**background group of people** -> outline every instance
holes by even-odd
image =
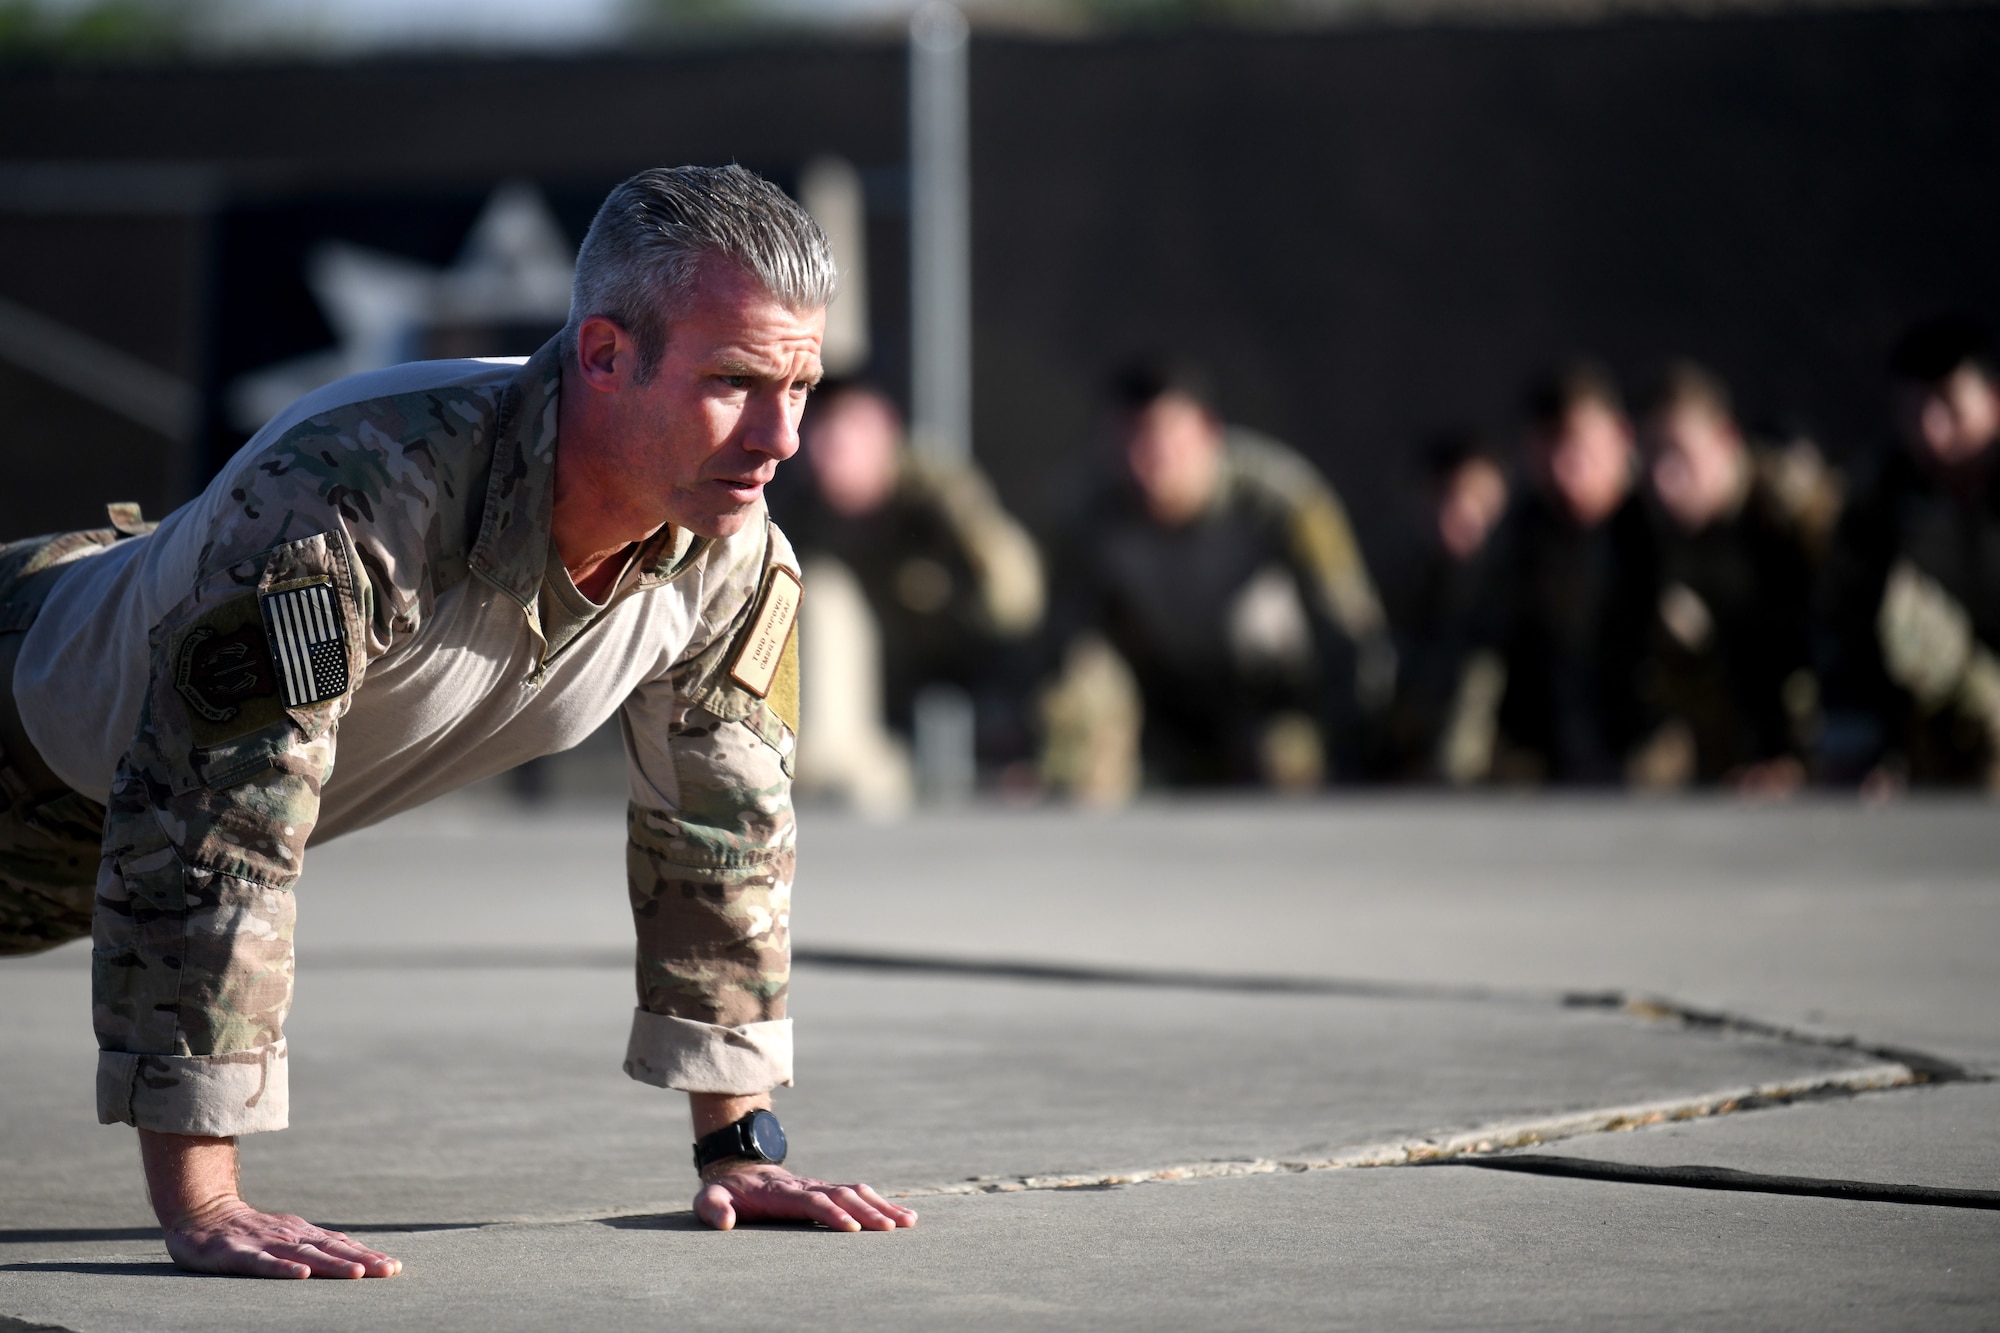
[[[1115,802],[1142,785],[1314,787],[1330,781],[1731,787],[1778,794],[1812,783],[1888,790],[1905,783],[2000,788],[2000,368],[1983,327],[1947,316],[1910,329],[1889,357],[1891,447],[1837,470],[1808,437],[1760,438],[1742,427],[1723,380],[1693,361],[1670,362],[1629,395],[1599,363],[1576,359],[1536,379],[1521,400],[1517,449],[1473,431],[1441,437],[1425,456],[1423,557],[1387,597],[1370,575],[1336,493],[1309,462],[1280,443],[1225,422],[1199,369],[1165,359],[1128,364],[1106,383],[1110,447],[1088,464],[1057,530],[1037,544],[974,470],[917,460],[890,399],[861,382],[826,386],[807,413],[802,457],[772,489],[772,508],[806,565],[801,791],[889,809],[912,796],[911,739],[936,722],[938,687],[959,701],[982,769],[1005,786]]]

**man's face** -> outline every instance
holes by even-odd
[[[819,378],[824,309],[800,313],[787,308],[749,276],[729,264],[710,263],[681,315],[669,325],[662,360],[651,379],[640,384],[627,364],[611,390],[604,468],[659,518],[706,537],[724,538],[742,529],[756,511],[778,464],[798,451],[798,425],[811,387]]]
[[[1626,498],[1631,482],[1633,444],[1630,430],[1623,415],[1606,404],[1588,398],[1573,407],[1554,430],[1537,432],[1532,441],[1533,455],[1545,484],[1578,527],[1594,527],[1608,518]]]
[[[1159,522],[1174,527],[1191,520],[1205,509],[1214,493],[1221,442],[1221,427],[1201,404],[1178,393],[1168,393],[1127,417],[1123,423],[1122,441],[1126,466],[1150,513]]]
[[[897,483],[902,423],[893,406],[872,392],[852,390],[815,406],[807,422],[805,458],[822,498],[834,512],[854,519],[872,513],[888,500]]]
[[[1728,513],[1742,491],[1745,456],[1740,434],[1731,418],[1698,403],[1686,403],[1656,412],[1646,423],[1645,434],[1649,457],[1648,475],[1655,495],[1674,522],[1685,531],[1696,532]]]
[[[1484,545],[1506,508],[1508,489],[1506,478],[1496,464],[1485,458],[1475,457],[1466,460],[1444,477],[1437,491],[1434,519],[1439,544],[1455,561],[1469,561]]]
[[[2000,386],[1976,365],[1965,364],[1945,378],[1929,385],[1908,385],[1901,391],[1899,405],[1900,426],[1906,443],[1922,460],[1944,469],[1962,465],[1982,455],[2000,435]]]

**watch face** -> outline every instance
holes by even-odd
[[[752,1115],[748,1128],[748,1133],[751,1143],[765,1159],[775,1163],[783,1161],[787,1153],[787,1143],[785,1134],[776,1116],[769,1111],[759,1110]]]

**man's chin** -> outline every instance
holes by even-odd
[[[676,525],[698,536],[716,540],[726,539],[740,533],[764,508],[761,495],[755,502],[723,509],[708,509],[698,513],[674,517]]]

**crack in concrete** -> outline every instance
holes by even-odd
[[[1519,1160],[1494,1156],[1511,1150],[1595,1134],[1636,1130],[1655,1126],[1781,1107],[1803,1102],[1915,1088],[1930,1082],[1918,1071],[1897,1061],[1690,1096],[1520,1119],[1349,1148],[1326,1157],[1206,1160],[1133,1170],[981,1177],[882,1190],[890,1198],[1012,1194],[1029,1191],[1102,1190],[1132,1185],[1277,1175],[1334,1170]],[[699,1227],[689,1206],[665,1202],[628,1206],[613,1213],[598,1210],[453,1223],[348,1225],[338,1229],[365,1234],[368,1230],[410,1232],[597,1224],[629,1228]]]
[[[1827,1198],[1856,1201],[1993,1210],[2000,1210],[2000,1191],[1955,1188],[1769,1174],[1705,1165],[1652,1166],[1546,1154],[1516,1154],[1497,1157],[1468,1157],[1437,1163],[1566,1178],[1685,1188]]]
[[[1926,1083],[1989,1082],[1992,1076],[1939,1056],[1905,1047],[1865,1042],[1855,1035],[1820,1033],[1720,1010],[1706,1010],[1658,996],[1622,991],[1610,991],[1596,994],[1570,993],[1563,998],[1565,1007],[1611,1010],[1653,1021],[1675,1022],[1688,1029],[1759,1037],[1795,1045],[1843,1051],[1907,1065]]]
[[[1864,1041],[1855,1035],[1821,1033],[1634,991],[1509,988],[1280,975],[1207,973],[1193,970],[1124,968],[847,950],[797,949],[792,958],[797,966],[1075,985],[1098,985],[1348,998],[1520,1004],[1606,1011],[1705,1032],[1744,1036],[1870,1057],[1879,1063],[1854,1069],[1680,1098],[1545,1116],[1355,1147],[1327,1157],[1208,1160],[1126,1171],[982,1177],[912,1186],[889,1193],[898,1198],[1111,1188],[1137,1184],[1350,1169],[1454,1163],[1520,1170],[1500,1163],[1530,1161],[1534,1155],[1495,1156],[1510,1150],[1585,1136],[1789,1105],[1797,1102],[1955,1082],[1990,1082],[1993,1076],[1925,1051]],[[500,948],[441,950],[337,949],[314,952],[309,962],[315,968],[627,968],[630,955],[613,949]],[[438,1230],[655,1221],[688,1213],[685,1207],[639,1211],[591,1212],[467,1223],[358,1227],[352,1230]],[[1855,1182],[1816,1182],[1822,1185],[1906,1192],[1926,1189]],[[1672,1170],[1750,1177],[1721,1168],[1684,1167]],[[1944,1191],[1949,1194],[1985,1197],[1983,1191]],[[1606,1167],[1636,1173],[1669,1169]],[[1586,1160],[1543,1157],[1548,1163]]]
[[[1587,1135],[1621,1131],[1790,1104],[1802,1100],[1911,1087],[1925,1081],[1917,1071],[1899,1062],[1683,1097],[1503,1122],[1462,1130],[1446,1130],[1400,1140],[1354,1147],[1323,1158],[1267,1158],[1214,1160],[1115,1172],[986,1177],[916,1186],[895,1192],[896,1197],[1007,1193],[1362,1168],[1417,1165],[1490,1154]]]
[[[1855,1035],[1818,1033],[1749,1016],[1701,1008],[1664,997],[1619,989],[1596,991],[1475,986],[1290,975],[1210,973],[1192,970],[1124,968],[840,950],[797,950],[795,964],[842,969],[998,979],[1060,984],[1098,985],[1349,998],[1519,1004],[1617,1012],[1652,1021],[1675,1022],[1690,1030],[1759,1037],[1784,1043],[1846,1052],[1907,1066],[1921,1082],[1988,1081],[1989,1076],[1940,1056],[1910,1048],[1865,1042]]]
[[[1249,994],[1304,995],[1351,998],[1543,1004],[1586,1004],[1603,997],[1549,990],[1275,974],[1213,973],[1190,969],[1128,968],[1039,962],[1017,959],[991,959],[849,950],[803,949],[793,952],[796,964],[845,970],[877,971],[1064,984],[1219,991]]]

